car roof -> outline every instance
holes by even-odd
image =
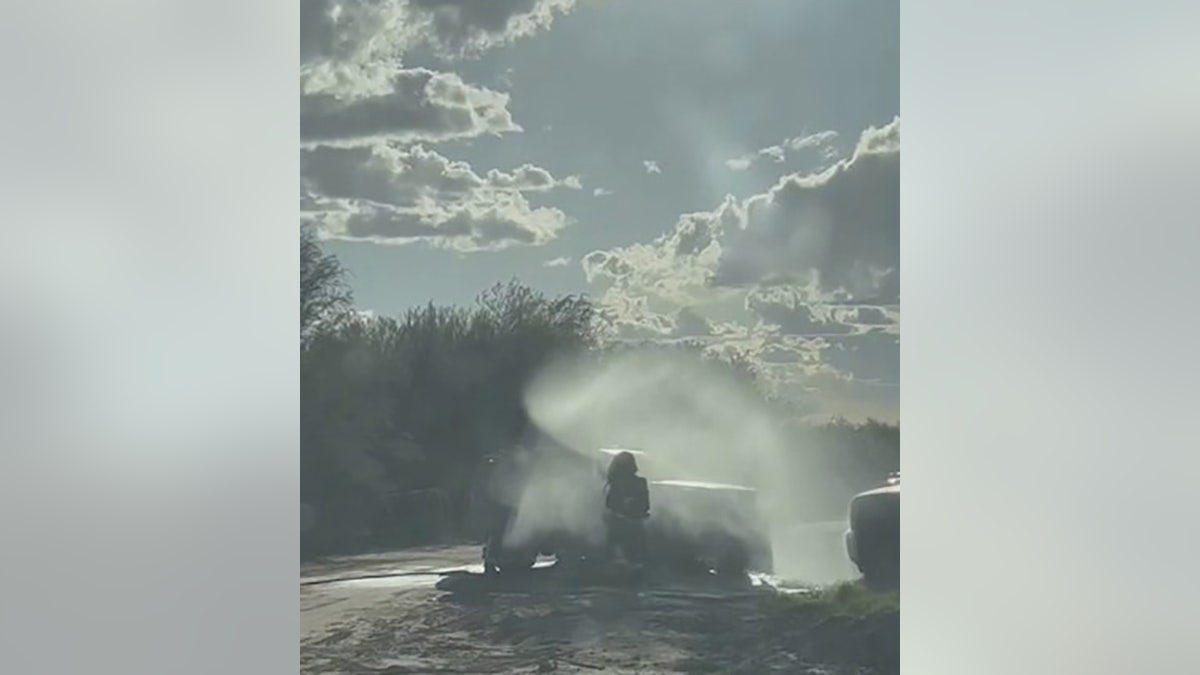
[[[900,491],[900,486],[897,482],[897,484],[887,485],[862,492],[855,496],[854,499],[879,495],[890,494],[895,494],[899,495]]]
[[[740,485],[693,480],[671,479],[650,479],[650,484],[668,487],[714,490],[730,490],[746,492],[758,492],[754,488]],[[623,452],[627,452],[640,458],[647,460],[653,459],[645,451],[618,447],[599,448],[599,452],[611,457]]]
[[[614,456],[623,452],[627,452],[636,456],[645,456],[646,454],[644,451],[626,448],[600,448],[599,452],[612,456]]]
[[[755,492],[754,488],[740,485],[728,484],[700,481],[680,480],[653,480],[650,484],[674,487],[679,487],[700,489],[721,490],[732,490],[750,492]]]

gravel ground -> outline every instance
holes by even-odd
[[[538,570],[521,581],[497,582],[465,567],[478,562],[478,549],[460,547],[368,556],[306,565],[301,574],[301,672],[307,674],[355,673],[773,673],[882,674],[899,672],[899,612],[856,619],[823,616],[810,611],[779,611],[777,603],[767,603],[770,587],[667,586],[660,584],[590,586],[569,585],[556,577],[552,568]]]

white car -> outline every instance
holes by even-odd
[[[888,588],[898,585],[900,564],[899,559],[900,524],[900,482],[898,473],[893,473],[888,479],[885,485],[856,495],[849,504],[849,527],[844,536],[847,554],[869,585]]]

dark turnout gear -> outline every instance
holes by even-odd
[[[643,520],[648,517],[650,508],[648,486],[646,479],[636,475],[628,475],[609,481],[605,503],[607,509],[617,515],[628,519]]]
[[[646,556],[646,546],[644,524],[649,515],[650,507],[648,485],[646,479],[638,475],[636,460],[631,453],[624,452],[616,454],[609,467],[605,499],[608,540],[610,548],[619,548],[631,562],[644,563]]]

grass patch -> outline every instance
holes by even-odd
[[[886,592],[876,592],[867,588],[860,582],[844,582],[815,589],[809,592],[780,595],[771,598],[770,603],[772,609],[785,612],[800,611],[841,617],[862,618],[878,614],[898,612],[900,608],[900,595],[898,591]]]

